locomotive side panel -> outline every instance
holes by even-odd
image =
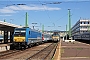
[[[30,29],[30,34],[28,38],[29,41],[31,41],[31,43],[35,43],[42,42],[42,33],[37,31],[31,30]]]

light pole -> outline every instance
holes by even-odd
[[[34,24],[33,27],[34,30],[35,24],[38,24],[36,23],[31,23]]]
[[[6,21],[5,17],[2,21],[1,19],[1,21],[7,22]]]

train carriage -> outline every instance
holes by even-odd
[[[50,34],[42,34],[42,40],[43,42],[47,42],[52,41],[52,38]]]
[[[81,39],[84,40],[90,40],[90,32],[86,32],[86,33],[81,34]]]
[[[74,40],[85,42],[86,42],[90,43],[90,32],[85,32],[83,33],[79,33],[81,34],[74,35]]]

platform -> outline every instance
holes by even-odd
[[[6,44],[0,44],[0,52],[8,50],[10,50],[10,44],[11,44],[13,43],[10,43]]]
[[[62,42],[61,45],[61,60],[90,60],[90,45],[87,44],[82,42],[75,41],[74,43],[70,42]]]

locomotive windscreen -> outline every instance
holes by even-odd
[[[54,34],[51,36],[60,36],[58,34]]]
[[[14,36],[19,37],[27,35],[26,34],[26,29],[15,29]]]
[[[59,34],[54,34],[56,33],[52,34],[52,36],[59,36]]]

